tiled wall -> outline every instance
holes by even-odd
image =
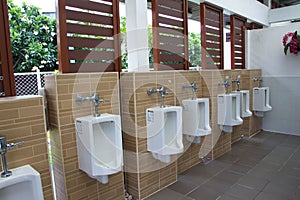
[[[242,118],[243,120],[243,124],[236,126],[233,127],[233,132],[231,136],[231,142],[232,144],[238,141],[244,136],[249,136],[250,134],[250,130],[249,125],[250,117],[246,117],[248,118]],[[240,86],[240,90],[249,90],[250,86],[250,70],[232,70],[231,73],[231,79],[229,80],[236,80],[239,75],[241,83]],[[232,91],[236,91],[237,89],[237,84],[235,83],[231,83],[232,87]],[[249,94],[253,93],[252,92],[250,89]]]
[[[8,143],[24,141],[24,144],[9,150],[8,150],[6,155],[8,167],[10,169],[29,164],[40,173],[42,182],[44,197],[45,200],[53,200],[53,194],[51,180],[50,169],[48,157],[47,138],[45,124],[45,120],[43,100],[41,96],[26,96],[22,97],[16,97],[0,98],[0,135],[6,137]],[[2,171],[1,166],[0,169]]]
[[[217,122],[217,95],[225,92],[225,87],[217,84],[225,81],[225,76],[229,76],[230,81],[240,75],[241,77],[241,89],[248,89],[252,86],[250,80],[251,74],[257,76],[261,70],[204,70],[202,71],[172,71],[158,72],[136,73],[123,73],[120,80],[121,90],[122,117],[125,161],[125,181],[128,192],[138,199],[142,199],[175,182],[177,175],[190,168],[197,163],[201,162],[201,158],[206,157],[214,159],[222,155],[231,150],[231,143],[238,141],[241,137],[241,135],[250,136],[250,131],[260,131],[259,119],[255,117],[246,119],[243,125],[234,128],[234,133],[226,133],[221,131]],[[147,88],[159,88],[164,85],[170,93],[174,94],[166,96],[165,101],[166,105],[175,105],[180,106],[183,99],[192,98],[192,89],[182,89],[182,84],[190,84],[195,81],[198,86],[197,95],[198,98],[209,98],[210,102],[210,124],[212,128],[212,134],[201,138],[201,144],[192,144],[183,137],[184,151],[182,154],[174,155],[170,164],[165,164],[153,158],[151,154],[147,151],[146,114],[146,109],[152,107],[161,105],[161,96],[154,94],[148,97],[147,92]],[[229,92],[236,90],[236,85],[230,85]],[[253,92],[250,88],[250,94]]]
[[[261,131],[261,117],[255,117],[254,112],[250,118],[249,123],[250,130],[249,133],[249,137],[251,137],[255,135]],[[250,93],[250,110],[252,111],[253,89],[254,87],[258,87],[259,86],[259,82],[255,82],[254,83],[253,78],[260,78],[261,76],[261,70],[250,70],[250,89],[249,87]]]
[[[102,184],[96,180],[91,178],[85,173],[79,169],[78,164],[75,125],[74,123],[76,118],[88,115],[91,115],[95,112],[91,102],[75,103],[75,95],[90,96],[94,93],[99,93],[100,97],[110,102],[99,105],[99,112],[120,115],[119,90],[118,73],[93,73],[91,74],[65,74],[46,77],[46,87],[50,119],[51,133],[51,144],[53,156],[54,174],[57,197],[58,200],[73,200],[86,199],[93,200],[104,199],[119,200],[124,199],[124,186],[123,171],[109,176],[109,180],[108,184]]]

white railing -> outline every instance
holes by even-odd
[[[15,79],[16,90],[17,96],[30,95],[37,95],[39,90],[39,89],[44,88],[45,83],[44,80],[44,76],[47,75],[51,75],[55,73],[53,72],[42,72],[36,71],[38,72],[17,73],[14,73]]]

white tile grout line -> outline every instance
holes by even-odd
[[[284,163],[280,169],[277,170],[280,171],[285,167],[287,163],[292,157],[295,153],[297,151],[300,149],[300,146],[298,146],[298,148],[294,150],[294,151]]]

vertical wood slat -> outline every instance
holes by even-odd
[[[12,52],[10,38],[9,24],[8,15],[8,11],[7,0],[2,0],[0,3],[0,21],[2,22],[0,25],[0,54],[1,62],[0,75],[3,76],[3,80],[0,81],[1,82],[0,87],[0,92],[4,92],[6,97],[9,96],[15,96],[16,94],[14,77]]]
[[[152,32],[153,36],[153,48],[154,66],[154,70],[157,71],[161,70],[165,70],[169,68],[177,70],[179,69],[184,70],[189,70],[189,65],[188,58],[189,60],[188,51],[188,15],[187,17],[188,9],[187,0],[173,1],[175,0],[152,0],[152,24],[153,28]],[[184,59],[184,62],[181,64],[174,64],[176,65],[169,64],[165,64],[168,65],[164,67],[161,62],[161,49],[166,50],[167,48],[170,53],[174,53],[176,48],[176,53]],[[170,28],[163,27],[158,24],[161,22],[163,22],[168,25],[175,25],[183,29],[178,30],[174,29],[174,34],[179,36],[183,36],[181,42],[176,37],[171,43],[176,45],[176,47],[168,46],[161,44],[161,40],[166,41],[170,41],[172,37],[164,36],[160,33],[165,33],[169,31],[172,32]],[[178,19],[171,19],[175,14],[177,18],[182,19],[182,21],[178,21]],[[179,53],[178,51],[178,45],[183,45]],[[166,61],[164,56],[164,62],[177,62],[173,60]],[[165,16],[169,17],[163,17],[159,15],[161,11]],[[168,8],[174,8],[179,11],[174,12],[176,11]],[[180,65],[182,66],[180,69]]]
[[[189,70],[189,59],[188,44],[189,46],[188,41],[188,4],[187,0],[184,0],[183,3],[183,12],[184,10],[183,14],[184,30],[184,34],[185,38],[184,45],[185,49],[184,50],[185,61],[184,66],[184,70]]]
[[[66,14],[66,8],[65,10],[66,4],[66,0],[56,0],[56,4],[57,12],[56,10],[57,28],[57,41],[58,53],[59,67],[59,71],[63,73],[67,73],[71,71],[70,68],[69,62],[68,47],[67,28],[67,26],[66,19],[67,21]]]
[[[115,62],[115,72],[121,72],[122,70],[122,63],[121,52],[120,35],[120,24],[119,7],[119,0],[114,0],[112,1],[113,11],[113,18],[114,36],[114,44]]]
[[[251,22],[249,28],[251,30],[258,29],[262,29],[263,27],[263,26],[257,23],[253,22]]]
[[[99,48],[103,48],[114,49],[114,58],[110,66],[115,66],[107,69],[102,68],[106,65],[98,65],[98,72],[103,71],[115,71],[119,72],[122,70],[121,65],[121,57],[120,30],[119,7],[119,0],[106,0],[107,2],[111,2],[111,5],[104,4],[103,2],[92,2],[85,0],[56,0],[57,8],[57,31],[58,47],[59,69],[62,73],[69,73],[80,72],[78,70],[85,72],[89,70],[80,68],[72,69],[70,67],[79,66],[69,62],[74,59],[69,59],[69,46],[73,48],[74,46],[74,41],[76,40],[80,41],[80,45],[77,47],[76,43],[75,45],[76,48],[91,48],[91,41],[94,45],[98,39],[99,45],[94,46]],[[73,11],[67,11],[66,6],[69,6],[85,10],[102,10],[106,13],[111,14],[113,20],[109,21],[108,18],[100,14],[89,15],[85,12],[79,12],[75,13],[82,16],[74,16],[81,21],[85,18],[84,16],[89,16],[86,20],[86,26],[77,25],[76,23],[68,21],[68,15],[72,21],[74,18]],[[100,42],[103,42],[103,39],[95,37],[92,39],[84,35],[96,35],[103,34],[112,38],[113,40],[106,42],[102,47]],[[100,24],[113,26],[113,29],[106,29],[94,26],[88,22],[91,20]],[[101,60],[102,56],[101,52],[99,50],[99,60]],[[82,61],[75,59],[75,60],[75,64]],[[97,69],[93,69],[93,72],[97,71]],[[88,65],[82,65],[83,68]],[[93,19],[89,18],[91,17],[95,17]],[[83,43],[87,42],[87,44]]]
[[[206,3],[201,3],[200,6],[200,10],[201,32],[201,50],[202,54],[201,58],[202,66],[203,69],[215,69],[215,65],[219,69],[224,69],[224,64],[223,57],[224,53],[223,40],[223,11],[220,9]],[[208,38],[212,41],[218,42],[220,51],[209,51],[212,52],[216,52],[212,55],[216,57],[211,57],[211,59],[208,59],[209,54],[208,52],[208,48],[212,45],[208,45],[207,40]],[[212,29],[206,27],[207,25],[211,25],[213,24],[218,25],[218,30]],[[209,35],[207,35],[208,32],[212,32],[217,35],[220,35],[217,37],[213,37]],[[210,63],[212,59],[213,63]],[[210,22],[214,21],[214,23]],[[219,57],[218,59],[216,58]]]
[[[236,15],[231,15],[230,18],[231,24],[230,22],[231,36],[231,69],[245,69],[245,35],[246,23],[246,19]],[[241,38],[241,42],[238,44],[241,45],[242,55],[242,59],[236,59],[237,55],[236,53],[235,52],[235,46],[236,48],[238,38]],[[241,33],[237,33],[237,28],[240,29],[241,29]],[[240,54],[238,54],[238,55],[240,58]]]
[[[155,71],[159,71],[160,56],[159,45],[160,43],[159,38],[159,27],[158,4],[158,0],[152,0],[152,24],[153,30],[152,28],[153,40],[153,57],[154,61],[153,66],[154,64],[154,69]]]

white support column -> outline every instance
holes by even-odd
[[[149,71],[149,58],[148,35],[148,31],[147,8],[147,0],[126,0],[126,25],[127,31],[126,35],[127,39],[128,59],[128,71],[132,72],[133,71]]]

